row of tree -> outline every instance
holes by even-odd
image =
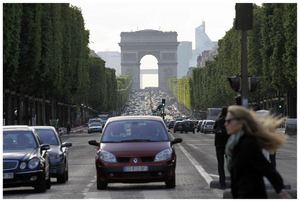
[[[257,91],[249,94],[249,100],[254,100],[258,102],[259,100],[277,95],[282,95],[286,96],[285,103],[288,107],[287,114],[292,117],[296,117],[297,87],[297,4],[281,4],[276,3],[272,4],[262,4],[262,6],[253,5],[253,29],[247,32],[248,66],[248,72],[249,76],[254,75],[260,77],[261,81]],[[193,89],[188,94],[184,87],[178,87],[177,92],[171,89],[175,96],[181,100],[179,97],[190,97],[190,103],[185,103],[181,101],[189,109],[198,109],[212,107],[221,107],[224,105],[229,105],[234,103],[234,98],[237,94],[231,88],[227,79],[229,76],[240,75],[241,69],[241,31],[236,30],[234,25],[219,42],[218,40],[218,55],[211,61],[207,61],[204,68],[196,68],[193,70],[192,83],[189,88]],[[186,81],[186,78],[181,79]]]
[[[122,105],[128,95],[128,91],[120,90],[130,84],[131,76],[116,78],[114,69],[109,68],[105,68],[105,62],[101,58],[93,57],[89,57],[90,50],[88,46],[89,40],[89,30],[85,30],[83,16],[80,8],[71,6],[67,3],[3,3],[3,87],[17,92],[21,95],[20,102],[24,99],[24,94],[65,103],[77,104],[79,106],[84,103],[100,113],[113,111]]]

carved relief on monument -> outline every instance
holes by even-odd
[[[176,60],[176,58],[175,53],[162,53],[162,60],[165,61],[172,61]]]
[[[136,53],[123,53],[122,61],[137,61]]]

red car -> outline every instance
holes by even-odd
[[[110,183],[135,183],[158,182],[165,182],[167,188],[174,188],[176,185],[175,179],[176,157],[175,151],[173,147],[174,144],[182,142],[182,138],[177,138],[171,140],[162,118],[153,116],[126,116],[120,117],[110,118],[107,122],[99,143],[95,140],[90,140],[89,144],[98,147],[95,158],[97,177],[97,189],[106,189],[109,182]]]

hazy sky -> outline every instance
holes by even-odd
[[[147,29],[151,29],[165,31],[176,31],[178,35],[177,41],[193,41],[193,49],[195,45],[195,28],[202,24],[202,21],[205,21],[206,27],[206,32],[212,41],[219,41],[233,25],[233,20],[235,17],[235,2],[226,0],[222,1],[218,0],[168,0],[150,0],[146,1],[142,0],[113,0],[105,1],[101,0],[97,1],[85,0],[73,0],[69,2],[75,6],[81,8],[85,22],[85,28],[90,30],[90,48],[96,52],[101,51],[120,51],[119,45],[121,32],[127,32]],[[259,1],[253,3],[261,4]]]

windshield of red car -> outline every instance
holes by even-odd
[[[163,124],[157,121],[145,120],[132,120],[128,121],[117,121],[109,123],[106,127],[104,133],[103,133],[101,142],[128,142],[133,141],[131,142],[150,141],[155,141],[153,142],[160,141],[169,141],[169,138],[166,130]]]

